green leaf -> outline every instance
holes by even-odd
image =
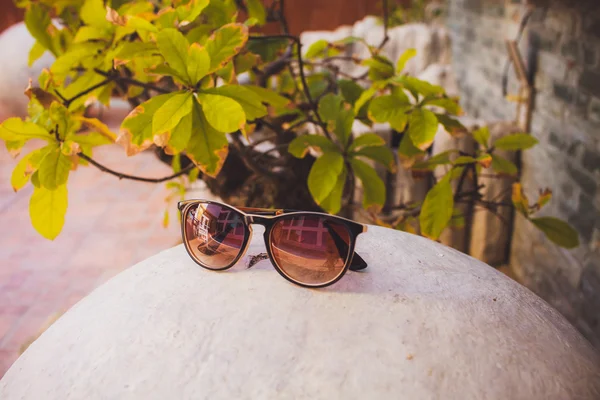
[[[35,62],[37,60],[45,53],[46,49],[43,45],[36,41],[32,47],[29,53],[28,58],[28,67],[31,67]]]
[[[355,118],[355,114],[351,108],[341,108],[339,112],[335,122],[335,133],[344,147],[347,145],[350,135],[351,135],[353,123]]]
[[[136,31],[142,38],[145,42],[147,39],[147,32],[158,33],[158,28],[149,21],[141,17],[135,16],[129,16],[127,19],[126,27],[130,28]]]
[[[266,12],[261,0],[246,0],[246,4],[248,12],[249,18],[255,18],[258,22],[258,24],[263,25],[266,23]]]
[[[311,44],[308,49],[304,56],[305,58],[309,59],[317,57],[322,56],[324,55],[324,51],[328,48],[329,44],[328,40],[320,39]]]
[[[125,146],[128,155],[133,155],[147,148],[152,144],[153,136],[153,117],[157,110],[168,100],[176,94],[164,94],[156,96],[136,107],[123,121],[121,127],[121,135],[117,141]]]
[[[459,121],[444,114],[435,114],[438,120],[438,122],[444,126],[444,128],[449,134],[454,135],[468,131]]]
[[[316,135],[302,135],[295,138],[288,146],[288,152],[296,158],[304,158],[305,156],[311,148],[323,153],[332,152],[340,152],[334,143],[324,136]]]
[[[444,89],[440,86],[432,84],[426,81],[421,80],[417,78],[409,76],[403,76],[396,79],[405,86],[404,87],[410,91],[417,100],[420,94],[425,97],[440,95],[444,93]]]
[[[29,32],[37,41],[40,45],[49,50],[56,56],[57,54],[53,44],[52,38],[48,29],[51,24],[50,14],[45,9],[42,5],[37,5],[39,6],[30,7],[25,14],[24,22]]]
[[[343,100],[340,96],[330,93],[326,94],[328,95],[323,96],[319,102],[318,107],[318,111],[321,118],[325,121],[331,121],[336,120],[339,114],[343,104]]]
[[[265,116],[267,113],[267,108],[262,104],[261,100],[256,93],[245,86],[237,85],[227,85],[216,88],[203,91],[207,93],[223,96],[230,98],[234,100],[241,105],[244,111],[246,119],[253,120]]]
[[[479,143],[484,149],[488,149],[488,145],[490,137],[489,127],[485,126],[478,129],[473,132],[473,137],[477,143]]]
[[[101,0],[86,0],[80,10],[80,17],[83,22],[90,26],[94,27],[98,27],[102,28],[111,26],[111,24],[106,18],[107,11],[104,6],[104,2]]]
[[[451,114],[458,115],[462,114],[462,110],[458,103],[454,100],[449,98],[435,98],[433,99],[427,99],[424,103],[427,105],[439,107],[445,110]]]
[[[398,153],[403,167],[407,168],[413,165],[417,160],[425,155],[425,152],[416,147],[408,134],[403,134],[398,150]]]
[[[192,111],[192,106],[194,101],[192,92],[179,92],[174,94],[161,106],[155,112],[152,121],[152,133],[153,137],[164,133],[171,133],[171,130],[178,124],[181,119]]]
[[[378,55],[374,55],[372,58],[366,59],[361,62],[361,64],[369,67],[368,77],[373,81],[383,81],[393,77],[395,71],[393,63],[385,57]]]
[[[579,246],[579,240],[577,231],[567,223],[554,217],[540,217],[538,218],[531,218],[530,220],[538,229],[542,230],[547,237],[553,242],[559,246],[566,248],[575,248]]]
[[[379,146],[385,146],[386,144],[385,140],[380,136],[374,133],[367,133],[356,137],[349,148],[349,151],[356,151],[364,147]]]
[[[30,200],[29,207],[30,216],[32,224],[36,231],[46,238],[52,240],[56,238],[62,229],[68,204],[68,194],[66,185],[62,185],[53,190],[42,187],[35,187],[33,194]]]
[[[410,104],[403,103],[402,99],[396,96],[388,95],[378,97],[372,100],[369,106],[369,113],[368,111],[369,118],[375,122],[389,122],[392,128],[400,132],[404,131],[408,118],[406,112],[409,108]]]
[[[182,78],[187,82],[189,82],[190,78],[187,72],[188,58],[188,43],[184,36],[177,29],[169,28],[159,32],[157,36],[157,44],[160,52],[169,66]]]
[[[232,23],[223,26],[213,33],[206,43],[206,48],[210,57],[210,73],[222,67],[237,54],[241,51],[248,39],[248,28],[241,24]]]
[[[342,155],[336,152],[329,152],[324,154],[315,161],[309,173],[308,180],[308,187],[310,192],[316,203],[320,205],[332,192],[337,184],[338,178],[344,169],[344,160]]]
[[[408,132],[412,142],[416,147],[422,150],[426,150],[432,143],[438,128],[438,121],[435,114],[428,110],[417,108],[410,114]]]
[[[244,127],[246,116],[242,107],[239,103],[230,98],[225,96],[202,93],[198,93],[197,97],[198,101],[202,106],[203,111],[209,124],[219,132],[228,133],[233,132]]]
[[[385,199],[385,185],[374,169],[364,162],[354,158],[349,161],[357,178],[362,182],[363,190],[363,206],[368,209],[371,206],[383,206]]]
[[[396,65],[396,72],[398,73],[404,70],[406,63],[411,59],[416,56],[417,52],[415,48],[410,48],[405,51],[399,58]]]
[[[179,122],[172,130],[169,138],[168,145],[175,153],[179,153],[185,149],[189,142],[192,134],[193,126],[194,114],[193,110],[189,114],[185,115]],[[194,103],[192,106],[193,107],[197,106]]]
[[[389,170],[393,172],[396,168],[396,162],[392,151],[389,147],[384,145],[385,146],[379,146],[365,147],[357,151],[354,155],[357,156],[362,156],[370,159],[380,163],[383,165]]]
[[[273,107],[280,108],[286,107],[291,101],[287,98],[278,94],[272,90],[257,86],[251,85],[244,85],[245,88],[252,91],[261,98],[261,102],[272,105]]]
[[[192,114],[193,119],[192,124],[192,135],[189,141],[186,154],[191,158],[203,173],[213,177],[217,175],[221,168],[228,154],[228,142],[226,136],[222,133],[214,129],[208,121],[200,106],[194,103]]]
[[[337,214],[341,208],[342,198],[347,176],[347,172],[344,168],[341,173],[338,177],[335,185],[329,195],[321,202],[320,207],[324,209],[327,212],[333,214]]]
[[[441,165],[451,164],[450,155],[458,150],[448,150],[441,153],[435,155],[425,161],[417,163],[412,167],[415,170],[433,170],[436,166]]]
[[[190,77],[192,85],[196,85],[204,76],[206,76],[210,68],[210,57],[207,50],[203,47],[196,43],[193,43],[188,50],[188,67],[187,65],[188,76]]]
[[[419,218],[422,234],[427,237],[433,240],[437,240],[450,221],[453,213],[454,203],[453,195],[450,180],[450,174],[447,174],[428,192],[422,207]]]
[[[24,142],[36,138],[48,141],[55,139],[48,131],[32,122],[24,121],[17,117],[13,117],[4,121],[0,126],[0,139],[5,141]]]
[[[362,92],[361,94],[354,104],[354,110],[357,115],[364,104],[365,105],[373,96],[374,96],[377,91],[378,90],[374,87],[370,87]]]
[[[67,182],[72,163],[71,159],[63,154],[57,144],[53,149],[49,150],[39,166],[39,180],[42,187],[50,190],[54,190],[58,187],[65,184]]]
[[[498,139],[494,142],[494,147],[504,150],[513,151],[524,150],[530,148],[534,146],[539,142],[536,138],[529,134],[523,133],[517,133],[502,137]]]
[[[71,136],[70,138],[79,144],[88,145],[93,147],[97,146],[111,144],[115,142],[103,134],[98,132],[90,132],[85,134],[79,134]]]
[[[513,175],[517,175],[518,170],[515,164],[508,160],[496,154],[491,154],[492,160],[491,166],[494,171],[501,174]]]
[[[477,163],[477,160],[475,158],[468,156],[459,156],[453,161],[453,165],[461,165],[472,164]]]
[[[349,103],[354,106],[356,102],[364,91],[362,87],[355,82],[351,80],[339,80],[337,83],[343,97],[344,97],[345,101]]]

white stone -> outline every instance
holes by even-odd
[[[79,302],[34,342],[0,381],[0,400],[135,399],[492,399],[600,399],[600,358],[590,344],[554,309],[525,288],[480,261],[421,237],[371,226],[368,233],[359,237],[357,250],[370,265],[363,273],[351,272],[329,289],[311,290],[288,283],[264,260],[248,271],[243,263],[226,272],[211,272],[198,267],[179,246],[159,254],[123,272]],[[264,252],[261,233],[256,233],[248,255]]]
[[[28,67],[28,58],[29,52],[35,41],[34,40],[23,23],[19,23],[14,25],[0,34],[0,57],[2,61],[0,63],[0,122],[7,118],[15,116],[22,117],[27,116],[27,109],[28,99],[25,95],[24,92],[28,85],[29,79],[32,79],[35,87],[37,84],[37,79],[43,68],[48,68],[54,62],[54,57],[47,51],[42,57],[34,63],[32,67]]]

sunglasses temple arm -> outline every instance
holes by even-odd
[[[328,224],[324,223],[332,237],[340,255],[342,258],[347,252],[348,246],[335,230]],[[353,271],[358,271],[366,268],[367,264],[358,253],[355,252],[353,253],[349,269]]]

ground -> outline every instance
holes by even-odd
[[[165,229],[161,224],[166,205],[164,185],[121,180],[91,167],[81,168],[71,174],[69,182],[69,206],[63,231],[56,240],[50,241],[43,238],[34,230],[29,219],[28,206],[32,190],[31,185],[15,194],[10,185],[10,176],[16,162],[1,145],[0,152],[0,378],[18,356],[20,347],[43,328],[58,313],[62,313],[98,286],[126,268],[179,242],[180,233],[174,205],[171,206],[171,224]],[[96,149],[94,157],[106,164],[125,172],[151,177],[167,175],[170,168],[158,162],[150,151],[128,159],[120,147],[114,145]]]

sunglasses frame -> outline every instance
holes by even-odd
[[[358,235],[367,231],[368,227],[363,224],[341,217],[325,213],[282,209],[272,209],[241,207],[237,208],[221,202],[201,199],[191,199],[178,202],[177,206],[181,215],[181,231],[185,248],[192,260],[202,267],[212,271],[221,271],[229,269],[239,261],[246,254],[253,235],[252,223],[266,227],[263,235],[269,260],[278,273],[287,280],[302,287],[313,288],[319,288],[331,285],[340,280],[346,273],[348,269],[359,270],[366,268],[366,263],[355,251],[356,240]],[[334,221],[345,226],[350,236],[349,251],[343,269],[338,276],[328,282],[316,284],[309,284],[298,281],[289,276],[278,266],[271,249],[271,234],[273,226],[280,220],[292,216],[302,216],[304,215],[317,216]],[[193,254],[189,247],[185,226],[186,222],[186,214],[191,207],[202,203],[207,204],[214,204],[229,209],[238,213],[243,217],[245,235],[241,250],[236,258],[227,266],[220,268],[211,268],[201,263]],[[353,259],[358,262],[350,268],[353,263]]]

